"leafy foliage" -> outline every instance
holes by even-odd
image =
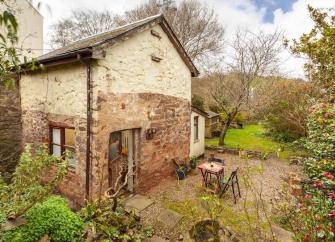
[[[67,172],[68,161],[55,156],[49,155],[46,147],[42,146],[36,149],[35,153],[33,153],[31,146],[27,145],[21,156],[20,161],[13,176],[12,181],[9,185],[0,182],[0,213],[4,214],[7,218],[11,217],[16,218],[24,213],[36,203],[43,200],[52,193],[55,188]],[[53,167],[57,169],[54,174],[48,182],[45,181],[46,175],[49,174]]]
[[[22,54],[22,49],[18,48],[18,23],[11,5],[13,5],[12,1],[6,0],[0,0],[0,4],[6,9],[0,12],[0,29],[3,30],[0,34],[0,83],[4,83],[7,88],[11,88],[15,87],[16,83],[17,75],[23,71],[21,64],[24,64],[25,68],[33,70],[39,68],[36,64],[36,59],[34,58],[30,61],[28,61],[28,58]],[[42,70],[44,68],[41,66]]]
[[[283,79],[274,81],[272,84],[267,86],[267,88],[259,88],[257,93],[258,97],[258,101],[260,104],[256,109],[259,116],[266,121],[264,124],[269,133],[269,135],[277,140],[284,142],[291,142],[307,135],[307,124],[306,126],[307,111],[310,104],[308,100],[311,98],[319,96],[318,89],[313,84],[299,80],[291,80]]]
[[[330,99],[335,99],[335,58],[329,58],[335,56],[334,39],[335,41],[335,24],[334,9],[328,10],[321,10],[308,6],[309,13],[311,18],[314,22],[315,27],[307,34],[303,34],[299,40],[294,40],[291,49],[295,54],[303,55],[308,57],[310,61],[305,64],[305,70],[309,78],[320,86],[330,95]]]
[[[335,237],[335,184],[334,175],[335,177],[335,159],[333,151],[333,146],[334,142],[333,138],[334,132],[333,125],[334,119],[332,115],[334,112],[334,106],[330,104],[318,103],[310,107],[310,113],[308,119],[308,129],[309,133],[308,137],[304,140],[304,144],[310,153],[311,157],[305,160],[304,169],[308,178],[305,182],[304,188],[305,192],[305,196],[298,198],[298,202],[290,201],[280,207],[285,213],[284,219],[290,226],[298,241],[334,241]]]
[[[53,241],[60,241],[64,242],[69,241],[75,241],[81,234],[84,228],[84,224],[80,216],[70,210],[65,199],[58,196],[52,196],[42,203],[38,203],[35,205],[24,215],[27,220],[27,224],[8,232],[4,236],[4,240],[9,241],[32,242],[37,241],[45,235],[49,235],[49,238]]]
[[[118,203],[119,205],[115,211],[113,211],[113,206],[112,202],[108,199],[100,199],[102,200],[93,201],[89,203],[86,207],[81,210],[81,215],[85,222],[88,226],[88,232],[81,237],[87,241],[133,241],[142,241],[148,238],[153,236],[154,232],[151,227],[143,228],[139,221],[140,217],[136,216],[134,212],[126,212],[122,203]]]
[[[305,148],[309,150],[314,158],[319,159],[326,159],[335,160],[335,108],[333,104],[317,103],[309,109],[310,114],[309,114],[307,123],[308,131],[308,137],[304,141]]]
[[[7,87],[13,86],[15,84],[15,80],[13,78],[11,70],[19,71],[20,68],[19,65],[20,62],[18,56],[15,46],[18,40],[17,33],[17,29],[18,25],[15,17],[10,11],[5,11],[0,14],[0,28],[4,28],[6,30],[0,33],[0,82],[4,82]]]
[[[204,101],[202,97],[198,95],[192,95],[192,106],[193,106],[199,109],[200,110],[204,111],[205,110],[204,105]]]
[[[334,130],[335,122],[334,116],[335,112],[335,108],[333,104],[317,103],[310,108],[308,120],[308,128],[309,134],[304,143],[306,147],[313,156],[305,161],[305,169],[306,173],[309,177],[310,181],[306,188],[307,192],[304,199],[298,205],[298,216],[301,228],[297,236],[308,241],[313,241],[322,239],[326,241],[330,241],[335,239],[334,223],[335,217],[335,182],[334,178],[335,174],[335,134]]]

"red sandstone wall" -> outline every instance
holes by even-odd
[[[57,124],[62,126],[75,127],[76,138],[75,142],[76,150],[75,156],[78,162],[76,168],[70,167],[67,175],[59,187],[59,191],[66,196],[76,205],[83,205],[85,197],[85,168],[86,160],[85,156],[86,152],[86,120],[76,117],[52,114],[47,114],[37,111],[25,111],[22,113],[23,135],[23,144],[31,143],[35,145],[43,143],[47,145],[49,144],[49,124]]]
[[[174,166],[171,161],[172,158],[177,158],[187,159],[189,154],[190,134],[190,117],[191,109],[189,101],[169,96],[158,94],[142,93],[140,94],[118,94],[100,95],[93,128],[92,150],[93,164],[93,174],[91,188],[95,198],[99,192],[100,185],[102,181],[102,191],[108,187],[108,146],[110,133],[116,131],[120,130],[137,128],[141,130],[138,154],[136,180],[137,184],[136,189],[140,191],[146,190],[156,185],[165,177],[174,175]],[[68,126],[75,127],[76,137],[76,157],[78,161],[78,165],[76,169],[70,169],[69,174],[62,183],[60,187],[61,192],[72,200],[76,201],[82,205],[85,197],[85,184],[86,120],[74,117],[61,115],[44,114],[36,111],[25,111],[22,116],[23,120],[23,138],[25,143],[48,143],[49,136],[48,123],[56,123]],[[145,131],[149,128],[154,128],[158,131],[151,140],[146,140]],[[150,121],[148,117],[148,112],[155,112],[155,117]]]
[[[137,191],[141,191],[146,190],[156,185],[165,177],[174,175],[174,166],[171,161],[172,158],[188,159],[190,146],[190,119],[191,111],[190,102],[184,99],[158,94],[145,93],[135,94],[110,94],[106,95],[99,93],[98,106],[96,119],[94,123],[94,134],[93,138],[94,154],[95,159],[93,168],[95,173],[103,174],[104,179],[103,184],[103,189],[108,188],[108,145],[110,133],[119,130],[140,128],[141,132],[140,137],[139,160],[137,160]],[[151,140],[146,140],[145,131],[149,128],[154,128],[158,131]],[[99,182],[96,175],[92,187],[97,193],[99,189]],[[154,112],[155,116],[151,121],[148,117],[148,112]]]

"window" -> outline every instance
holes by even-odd
[[[199,136],[198,132],[199,134],[198,127],[198,118],[200,117],[196,116],[194,118],[194,141],[198,141],[199,140]]]
[[[122,155],[120,154],[127,155],[128,155],[128,142],[129,132],[132,132],[132,130],[122,130],[124,131],[120,131],[114,132],[110,134],[109,145],[109,160],[112,161],[116,160]]]
[[[121,153],[122,148],[121,145],[122,141],[122,137],[121,132],[114,132],[110,134],[109,149],[109,159],[110,161],[114,161],[114,160],[118,159]]]
[[[75,131],[73,128],[57,127],[52,127],[51,125],[50,130],[50,153],[54,155],[59,156],[64,155],[65,151],[68,151],[72,156],[69,160],[69,165],[73,167],[77,166],[77,161],[73,158],[75,153]]]

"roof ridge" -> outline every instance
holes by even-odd
[[[43,56],[49,55],[64,48],[67,48],[71,46],[79,43],[82,41],[86,41],[96,37],[102,35],[114,32],[123,28],[129,27],[129,26],[138,24],[139,23],[158,18],[162,16],[163,14],[160,13],[160,14],[150,16],[146,18],[133,22],[120,26],[119,26],[115,28],[95,34],[82,38],[72,42],[65,46],[58,48],[40,56],[39,57],[39,58],[43,58]],[[91,44],[90,47],[92,46]]]

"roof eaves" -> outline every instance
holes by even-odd
[[[205,117],[207,116],[207,113],[204,111],[194,106],[192,106],[192,111],[193,111]]]

